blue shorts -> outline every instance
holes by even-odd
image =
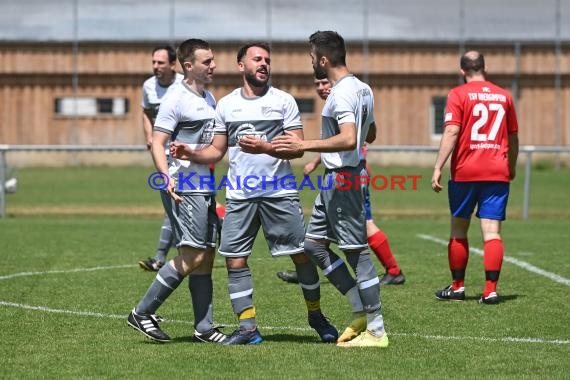
[[[364,187],[364,204],[365,216],[367,221],[373,219],[372,215],[370,197],[369,186],[367,183]]]
[[[485,181],[471,182],[458,182],[450,180],[448,183],[448,194],[450,210],[453,217],[458,217],[466,219],[470,219],[476,205],[478,205],[476,217],[501,221],[506,219],[506,210],[509,193],[509,188],[510,184],[507,182]]]
[[[369,187],[370,185],[371,184],[367,183],[362,185],[363,186],[364,196],[364,206],[366,221],[373,220],[372,212],[371,207],[370,194]],[[366,159],[361,159],[361,162],[364,166],[369,177],[370,177],[370,170],[367,164],[367,163]]]

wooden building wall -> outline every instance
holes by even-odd
[[[142,82],[151,75],[151,51],[155,43],[80,43],[78,60],[75,64],[70,43],[0,43],[0,144],[143,144],[140,103]],[[414,145],[437,145],[440,140],[431,134],[431,100],[433,96],[446,96],[449,89],[458,83],[458,47],[454,44],[371,43],[366,61],[359,43],[349,42],[348,66],[353,72],[362,77],[367,65],[369,82],[374,89],[377,105],[375,116],[380,125],[381,134],[377,144]],[[518,110],[521,144],[550,145],[555,143],[556,106],[560,111],[560,140],[563,145],[569,144],[570,128],[570,45],[562,44],[562,58],[559,63],[562,74],[560,92],[556,93],[554,86],[556,63],[553,44],[522,44],[520,62],[516,58],[513,44],[467,44],[466,49],[477,48],[485,53],[490,79],[509,89],[516,78],[519,86]],[[315,114],[303,114],[306,137],[317,138],[319,133],[320,112],[323,102],[317,98],[312,87],[312,72],[307,43],[274,43],[272,58],[273,84],[299,98],[315,98]],[[95,97],[126,97],[129,101],[129,112],[123,116],[69,117],[57,116],[54,111],[55,98],[75,95]],[[240,85],[235,59],[238,43],[212,42],[218,69],[212,91],[218,99]],[[79,75],[76,95],[71,81],[76,63]]]

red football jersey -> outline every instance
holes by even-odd
[[[518,133],[518,125],[514,106],[511,95],[505,90],[487,81],[473,81],[454,88],[448,94],[444,120],[444,125],[458,125],[460,129],[458,140],[452,154],[451,165],[451,179],[459,182],[482,181],[494,181],[509,182],[508,147],[508,135]]]

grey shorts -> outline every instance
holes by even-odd
[[[222,256],[231,257],[243,257],[251,254],[254,242],[260,227],[264,228],[263,232],[272,256],[293,255],[304,251],[304,223],[302,211],[298,195],[276,198],[256,198],[248,200],[226,200],[226,211],[221,236],[219,252]]]
[[[323,239],[336,243],[341,250],[353,250],[367,247],[366,220],[364,204],[364,186],[354,185],[356,176],[367,176],[366,170],[362,163],[355,167],[346,167],[325,171],[324,186],[316,198],[306,233],[306,237],[317,240]],[[339,181],[338,173],[348,173],[344,181]],[[348,188],[347,183],[353,184]]]
[[[166,191],[161,191],[161,197],[164,208],[170,220],[177,247],[184,246],[188,246],[200,249],[205,249],[211,247],[215,247],[216,242],[218,219],[216,212],[216,204],[214,196],[197,194],[177,194],[182,197],[182,202],[178,204],[170,197]]]

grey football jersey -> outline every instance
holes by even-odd
[[[214,98],[210,92],[205,91],[203,96],[196,93],[184,82],[176,85],[161,106],[155,123],[154,130],[162,131],[171,135],[170,140],[188,144],[192,149],[199,150],[209,146],[213,139],[215,109],[216,103]],[[213,189],[210,179],[209,165],[195,163],[190,161],[177,159],[169,157],[169,174],[176,179],[182,178],[186,180],[177,184],[177,192],[184,193],[212,193]]]
[[[347,166],[356,167],[360,160],[359,154],[365,141],[370,126],[374,120],[374,100],[372,91],[369,86],[351,74],[340,79],[333,87],[325,103],[322,113],[321,138],[325,139],[340,133],[339,125],[352,122],[356,125],[357,146],[354,150],[321,154],[322,164],[329,169],[334,169]]]
[[[284,189],[280,184],[280,179],[286,176],[293,176],[289,160],[279,159],[266,154],[251,154],[242,152],[237,142],[245,135],[252,135],[270,142],[275,137],[291,130],[303,129],[297,104],[292,95],[270,86],[264,96],[253,98],[245,98],[242,94],[241,88],[235,90],[220,100],[216,110],[215,134],[226,134],[228,141],[229,170],[227,178],[229,182],[226,188],[226,198],[238,200],[259,197],[280,197],[298,192],[294,189]],[[248,187],[241,186],[246,178]]]
[[[185,77],[179,73],[176,73],[174,82],[169,86],[164,87],[159,84],[155,75],[147,79],[143,84],[143,94],[142,98],[141,105],[143,109],[149,109],[152,111],[151,116],[151,122],[154,124],[156,117],[158,113],[159,107],[165,97],[168,93],[170,89],[172,89],[174,85],[180,83]]]

